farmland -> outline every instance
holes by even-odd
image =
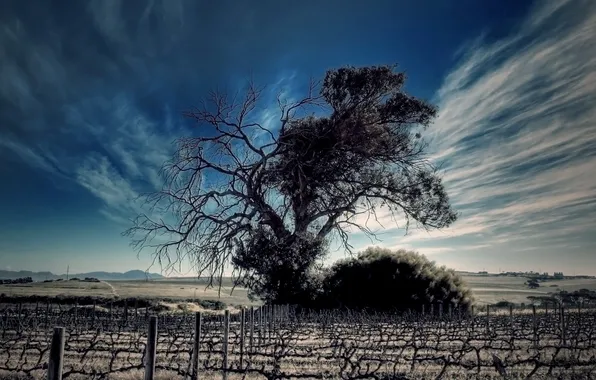
[[[194,346],[199,344],[197,370],[201,378],[221,378],[224,368],[228,379],[298,378],[453,379],[501,378],[494,360],[500,360],[508,378],[560,378],[587,379],[596,377],[596,310],[581,304],[568,304],[564,310],[557,304],[521,307],[529,295],[543,295],[556,290],[595,289],[594,279],[546,281],[539,289],[528,289],[522,277],[481,276],[468,275],[464,277],[476,294],[477,304],[473,315],[431,306],[404,314],[372,314],[344,311],[321,312],[263,307],[248,300],[245,289],[236,288],[230,296],[231,284],[224,282],[220,299],[217,289],[206,289],[205,284],[192,279],[168,279],[152,281],[123,281],[97,282],[65,281],[2,285],[0,292],[10,296],[57,296],[61,295],[102,297],[105,301],[84,305],[54,304],[48,301],[18,303],[0,302],[0,376],[19,376],[24,379],[43,378],[47,370],[54,326],[65,327],[64,379],[141,379],[144,375],[149,323],[152,316],[157,319],[156,372],[154,379],[183,379],[192,373]],[[220,300],[232,306],[220,311],[205,310],[184,300]],[[128,301],[144,298],[158,300],[166,308],[144,307]],[[487,309],[485,305],[505,300],[517,303],[512,309]],[[197,314],[201,319],[199,334],[195,334]],[[253,308],[244,308],[245,324],[241,323],[241,305]]]
[[[198,299],[203,300],[219,300],[229,305],[257,305],[248,299],[246,289],[239,287],[232,290],[232,285],[229,279],[224,281],[220,294],[217,288],[207,288],[205,283],[192,278],[178,278],[149,281],[103,281],[98,283],[73,281],[41,282],[26,284],[0,285],[0,292],[8,296],[27,296],[31,295],[48,296],[68,295],[73,296],[87,296],[133,298],[184,300]],[[538,289],[529,289],[524,283],[527,279],[523,277],[513,277],[466,274],[462,276],[473,290],[478,305],[494,304],[500,301],[512,302],[516,304],[529,303],[528,296],[538,296],[561,290],[574,291],[584,288],[596,291],[596,279],[574,279],[554,280],[545,282]]]
[[[0,293],[10,296],[45,296],[52,297],[63,296],[117,298],[135,298],[155,300],[190,300],[194,299],[203,300],[218,300],[231,305],[254,305],[248,298],[246,289],[236,288],[232,291],[232,283],[224,283],[221,290],[216,287],[207,288],[205,284],[192,279],[178,279],[170,280],[166,279],[148,282],[144,281],[107,281],[95,282],[71,281],[37,282],[26,284],[0,285]]]
[[[483,311],[472,317],[453,311],[438,316],[438,311],[398,315],[357,313],[345,311],[318,312],[265,307],[245,312],[243,324],[241,314],[201,315],[200,323],[196,323],[197,313],[157,315],[156,372],[154,379],[181,379],[193,372],[193,346],[199,344],[197,370],[200,378],[221,378],[224,370],[229,379],[369,378],[382,379],[454,379],[503,378],[494,361],[499,360],[501,369],[510,378],[542,378],[587,379],[596,377],[596,310],[580,308],[512,310],[511,314],[488,315]],[[14,306],[4,305],[0,341],[0,370],[27,378],[42,378],[46,372],[53,326],[65,326],[64,378],[79,379],[141,379],[145,370],[144,359],[147,355],[148,314],[140,312],[124,314],[122,309],[101,310],[46,307],[40,304],[36,309],[19,310]],[[193,333],[198,324],[200,334]]]

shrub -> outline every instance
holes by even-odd
[[[472,294],[460,276],[450,269],[440,267],[420,254],[403,250],[393,251],[381,248],[369,248],[354,258],[341,261],[332,266],[323,281],[323,294],[320,302],[328,307],[346,307],[352,309],[370,309],[380,311],[421,310],[423,304],[428,308],[430,304],[443,304],[445,309],[450,304],[454,307],[461,307],[462,311],[467,311],[473,302]]]
[[[493,305],[492,306],[499,308],[507,308],[511,306],[514,306],[514,303],[507,301],[500,301]]]

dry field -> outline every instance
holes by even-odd
[[[591,290],[596,290],[596,279],[576,279],[554,280],[543,282],[539,288],[535,289],[530,289],[524,283],[528,279],[523,277],[512,277],[481,275],[462,275],[463,279],[468,283],[474,293],[476,301],[479,305],[490,304],[494,304],[500,301],[505,301],[512,302],[516,304],[529,303],[528,296],[537,296],[546,295],[551,292],[557,292],[561,290],[572,292],[583,288]]]
[[[39,295],[56,296],[61,295],[114,297],[183,300],[219,300],[229,305],[255,305],[259,304],[248,299],[246,289],[238,287],[232,290],[230,282],[225,283],[221,290],[217,288],[206,288],[205,284],[188,278],[155,280],[150,282],[142,281],[103,281],[99,283],[68,281],[11,285],[0,285],[0,293],[8,295]],[[541,287],[534,289],[529,289],[524,283],[527,278],[519,277],[508,277],[464,274],[463,277],[473,291],[478,305],[494,304],[500,301],[508,301],[516,304],[529,303],[528,296],[538,296],[561,290],[572,291],[584,288],[596,291],[596,279],[554,280],[542,283]]]
[[[180,280],[158,280],[149,282],[143,281],[103,281],[98,283],[77,281],[37,282],[26,284],[0,285],[0,292],[9,296],[28,296],[32,295],[49,296],[58,296],[62,295],[75,296],[87,296],[133,298],[188,300],[194,299],[201,300],[219,300],[230,305],[254,305],[248,298],[246,289],[240,288],[233,289],[230,284],[226,284],[220,289],[216,287],[207,288],[205,284],[200,283],[192,279],[182,279]]]

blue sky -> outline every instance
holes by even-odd
[[[327,69],[348,65],[398,64],[408,74],[407,90],[440,106],[439,118],[425,133],[434,160],[441,163],[450,197],[462,217],[452,228],[429,233],[414,229],[405,236],[401,221],[380,215],[384,231],[376,245],[419,250],[439,263],[463,270],[536,270],[596,274],[596,178],[596,2],[588,0],[528,1],[511,0],[409,1],[304,1],[297,3],[270,1],[92,1],[84,2],[8,0],[0,6],[0,269],[65,271],[67,264],[73,273],[94,270],[122,271],[149,266],[149,251],[137,256],[120,233],[130,225],[125,221],[139,210],[133,198],[160,185],[158,169],[172,151],[172,140],[192,133],[192,124],[181,116],[214,87],[239,88],[250,74],[272,94],[282,89],[290,98],[299,97],[308,76],[322,77]],[[350,240],[358,250],[372,243],[354,231]],[[272,123],[276,103],[259,115]],[[333,250],[330,260],[344,256],[342,252]]]

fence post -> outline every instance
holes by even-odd
[[[50,306],[50,302],[49,299],[46,303],[46,307],[45,322],[45,328],[47,329],[49,326],[49,318],[51,309]]]
[[[157,330],[157,316],[151,316],[149,323],[147,342],[145,357],[145,373],[144,380],[154,380],[156,358],[157,340],[158,333]]]
[[[74,320],[75,330],[78,326],[78,302],[75,302],[74,309]]]
[[[201,312],[195,312],[195,332],[193,349],[192,366],[192,373],[191,380],[198,380],[199,364],[199,356],[200,344],[202,325],[202,316]]]
[[[486,308],[486,332],[489,333],[490,329],[490,307],[487,303]]]
[[[258,338],[259,336],[258,343],[259,345],[263,345],[264,333],[263,321],[264,323],[263,317],[263,311],[264,305],[261,305],[258,310],[259,312],[259,331]]]
[[[240,339],[240,369],[243,369],[244,352],[245,340],[245,335],[246,309],[243,307],[241,310],[241,318]]]
[[[268,338],[270,342],[272,338],[273,320],[273,305],[269,305],[268,307],[268,311],[267,315],[268,319]]]
[[[254,335],[254,321],[255,323],[254,316],[254,305],[250,307],[249,321],[250,325],[249,336],[249,352],[253,353]]]
[[[124,321],[126,325],[128,321],[128,303],[126,298],[124,301]]]
[[[223,347],[222,351],[223,355],[223,380],[227,380],[228,364],[228,348],[229,334],[230,314],[229,310],[225,310],[224,319],[224,328]]]
[[[563,304],[561,304],[560,307],[560,321],[562,344],[565,345],[566,345],[566,340],[565,321],[565,309]]]
[[[64,327],[56,327],[55,326],[51,344],[49,361],[48,365],[47,380],[62,380],[64,350],[65,342],[65,332]]]
[[[91,326],[93,329],[95,325],[96,309],[96,302],[94,299],[93,303],[92,314],[92,319]]]
[[[510,328],[511,340],[513,344],[514,336],[514,320],[513,309],[513,305],[510,304],[509,306],[510,322]]]
[[[21,315],[22,313],[22,303],[20,300],[17,305],[17,331],[21,332],[23,327],[22,325],[23,321],[23,319]]]
[[[539,346],[538,345],[537,323],[536,307],[535,305],[532,305],[533,321],[533,339],[535,347]]]
[[[434,319],[435,315],[434,314],[434,303],[431,303],[430,306],[430,313],[431,319]]]
[[[443,308],[443,304],[442,302],[438,304],[439,308],[439,319],[442,320],[444,316]]]

